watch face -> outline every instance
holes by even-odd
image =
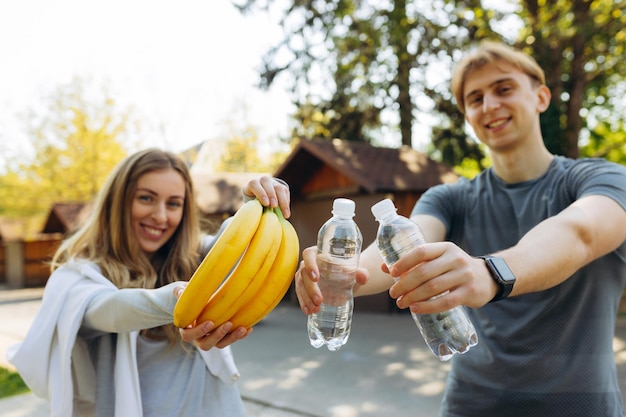
[[[512,272],[509,268],[505,261],[501,258],[490,258],[489,261],[491,261],[496,270],[498,271],[501,279],[505,282],[515,282],[516,279]]]

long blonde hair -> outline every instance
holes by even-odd
[[[75,233],[64,241],[53,256],[51,270],[53,271],[73,258],[83,259],[93,262],[99,266],[103,275],[119,288],[156,288],[177,280],[188,280],[199,263],[200,235],[198,216],[190,173],[184,161],[173,153],[152,148],[137,152],[127,157],[112,171],[99,194],[87,222]],[[140,248],[138,242],[131,233],[131,207],[139,178],[148,172],[172,169],[181,175],[185,184],[185,195],[182,218],[178,228],[168,242],[149,259]]]
[[[155,288],[177,280],[188,280],[198,264],[199,236],[198,216],[190,174],[184,161],[172,153],[156,149],[146,149],[127,157],[112,171],[99,194],[87,222],[75,233],[63,242],[52,259],[52,271],[72,258],[84,259],[97,263],[103,274],[119,288]],[[154,256],[152,261],[143,253],[134,237],[129,232],[131,225],[131,207],[138,180],[143,174],[166,169],[173,169],[181,175],[185,183],[185,196],[182,220],[173,236]]]

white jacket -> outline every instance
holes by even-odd
[[[89,302],[95,294],[104,291],[119,291],[99,270],[95,264],[84,261],[74,261],[55,271],[47,282],[43,295],[41,307],[24,340],[10,348],[7,356],[10,362],[15,366],[26,383],[35,394],[49,401],[52,417],[84,416],[83,405],[89,410],[95,400],[95,371],[85,342],[77,335]],[[114,372],[115,412],[116,417],[142,417],[142,408],[136,352],[137,332],[117,333],[116,360]],[[239,376],[230,348],[199,350],[209,371],[227,384],[233,384]]]

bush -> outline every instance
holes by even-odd
[[[7,369],[0,366],[0,398],[8,397],[14,395],[28,392],[29,389],[24,382],[21,377],[18,373]]]

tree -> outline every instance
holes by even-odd
[[[585,140],[583,145],[580,149],[582,154],[586,156],[601,158],[620,163],[626,165],[626,128],[623,121],[620,121],[617,126],[612,126],[608,123],[602,122],[598,123],[589,133],[589,138]]]
[[[284,11],[281,23],[285,31],[285,39],[265,55],[260,84],[267,87],[284,71],[291,75],[294,100],[297,107],[295,135],[308,137],[312,135],[378,142],[382,136],[399,133],[402,144],[413,145],[411,125],[427,114],[434,120],[429,151],[431,155],[455,166],[470,158],[481,166],[484,157],[479,145],[468,136],[463,118],[456,109],[449,90],[450,69],[462,50],[482,39],[499,39],[523,47],[533,54],[545,69],[554,95],[552,106],[542,117],[542,126],[550,150],[571,156],[577,156],[579,134],[588,126],[580,111],[608,104],[609,85],[624,82],[625,5],[625,0],[560,0],[553,2],[534,0],[518,0],[500,3],[498,7],[515,5],[518,9],[512,13],[486,8],[481,0],[391,0],[375,2],[362,2],[355,0],[338,0],[322,2],[291,0]],[[262,9],[269,10],[274,1],[263,2],[240,0],[240,8],[245,12]],[[521,33],[504,32],[503,27],[510,27],[511,17],[517,17]],[[593,101],[594,96],[605,99]]]
[[[261,172],[270,173],[274,172],[285,158],[289,151],[289,147],[284,146],[284,140],[279,138],[264,140],[259,139],[258,128],[244,121],[248,119],[248,105],[243,102],[234,106],[231,119],[225,121],[227,131],[226,135],[227,139],[221,151],[221,156],[214,167],[215,171],[230,172]],[[241,128],[243,119],[245,126]]]
[[[94,198],[111,170],[126,155],[127,150],[123,144],[124,138],[128,144],[129,114],[119,112],[114,101],[103,91],[91,97],[86,81],[76,78],[71,84],[58,87],[54,93],[45,99],[46,107],[42,110],[31,109],[27,122],[29,135],[35,152],[34,160],[26,160],[9,168],[8,172],[0,178],[2,193],[0,200],[0,214],[13,218],[31,218],[29,232],[38,231],[37,224],[50,209],[53,203],[66,201],[87,202]]]
[[[551,107],[542,119],[542,128],[549,148],[554,152],[575,158],[579,156],[579,141],[583,130],[593,130],[594,126],[589,126],[584,115],[596,107],[611,108],[611,86],[626,82],[626,62],[623,58],[626,52],[626,0],[575,0],[548,2],[536,0],[521,0],[522,10],[520,16],[524,22],[517,45],[528,50],[545,70],[547,82],[553,93]],[[624,115],[622,107],[621,119],[623,128]]]
[[[476,143],[467,140],[462,117],[451,118],[445,112],[454,106],[447,104],[453,99],[448,91],[446,73],[458,51],[465,48],[471,39],[498,36],[489,23],[500,15],[495,11],[483,11],[480,0],[455,0],[420,1],[392,0],[378,2],[374,5],[364,2],[343,0],[327,2],[292,2],[286,12],[282,23],[286,33],[284,41],[265,55],[261,86],[269,86],[280,73],[288,70],[294,81],[292,88],[296,97],[298,127],[294,129],[294,136],[340,138],[381,143],[384,136],[394,135],[400,139],[397,144],[413,146],[413,126],[422,114],[439,114],[437,124],[448,138],[437,145],[447,146],[438,153],[450,157],[467,152],[478,159],[482,154]],[[240,6],[245,11],[264,7],[249,1]],[[322,85],[315,85],[315,79],[324,78]],[[271,0],[263,3],[265,9],[269,8]],[[290,56],[286,61],[278,58]]]
[[[246,132],[233,136],[227,140],[222,156],[215,168],[216,171],[229,172],[259,172],[272,173],[276,168],[276,158],[273,157],[274,153],[265,153],[265,158],[259,153],[259,141],[255,130],[248,128]]]
[[[447,55],[452,56],[452,49],[463,45],[467,36],[492,33],[488,26],[478,21],[468,21],[460,11],[470,7],[479,10],[480,2],[476,0],[461,1],[391,0],[373,3],[354,0],[336,0],[327,2],[293,1],[285,11],[281,24],[285,30],[285,40],[270,50],[264,59],[260,85],[268,88],[279,74],[288,70],[294,80],[292,87],[298,112],[295,116],[301,128],[294,131],[298,135],[314,134],[329,138],[338,137],[350,140],[380,141],[387,132],[396,132],[402,144],[411,146],[413,125],[416,117],[417,97],[429,92],[421,88],[428,77],[429,64]],[[260,9],[268,10],[273,0],[258,2],[246,0],[239,7],[245,12]]]

